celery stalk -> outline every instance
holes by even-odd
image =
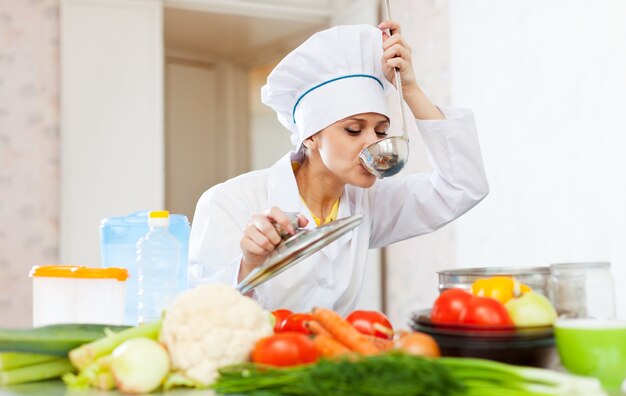
[[[110,354],[115,348],[127,340],[139,337],[146,337],[157,340],[161,325],[161,321],[157,321],[130,328],[107,336],[79,347],[70,351],[69,356],[71,363],[81,371],[100,357]]]
[[[75,370],[67,358],[58,358],[52,361],[36,364],[30,366],[22,367],[0,372],[0,386],[5,386],[57,378],[68,372]]]
[[[0,354],[0,371],[5,371],[17,368],[60,359],[59,356],[38,354],[23,353],[17,352],[4,352]]]

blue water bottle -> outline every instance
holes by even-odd
[[[148,223],[149,227],[149,232],[137,242],[138,303],[138,323],[152,322],[161,319],[162,311],[173,301],[177,294],[179,285],[178,281],[180,264],[180,241],[169,232],[169,211],[154,211],[149,213]]]

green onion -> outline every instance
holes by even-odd
[[[598,380],[543,369],[514,366],[482,359],[449,357],[434,359],[392,353],[385,355],[364,357],[356,361],[345,360],[337,361],[322,360],[315,364],[290,368],[276,368],[251,364],[232,366],[220,370],[220,376],[212,388],[219,394],[244,394],[257,396],[300,395],[322,396],[372,395],[457,396],[606,396]]]
[[[457,379],[461,380],[472,389],[472,381],[478,381],[479,386],[483,387],[492,386],[497,386],[512,393],[504,393],[500,391],[501,396],[515,395],[526,396],[534,395],[538,396],[551,395],[586,396],[605,395],[598,380],[592,378],[584,377],[537,368],[515,366],[483,359],[442,357],[438,359],[441,364],[449,368]]]

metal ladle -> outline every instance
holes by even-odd
[[[409,152],[409,141],[403,103],[403,94],[400,73],[398,68],[394,68],[397,95],[400,108],[400,115],[402,123],[403,135],[384,138],[373,143],[361,151],[359,157],[364,167],[371,173],[379,178],[390,177],[400,172],[408,160]],[[385,8],[387,20],[391,19],[389,0],[385,0]]]

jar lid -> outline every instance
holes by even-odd
[[[100,226],[102,228],[106,228],[122,226],[129,227],[147,227],[148,218],[150,211],[140,211],[132,213],[127,216],[121,216],[105,218],[101,221]],[[180,225],[189,226],[189,220],[185,215],[169,213],[170,225]]]
[[[72,278],[95,279],[115,279],[119,281],[124,281],[128,279],[128,269],[114,267],[104,268],[93,268],[81,266],[53,265],[48,266],[34,266],[28,275],[31,277],[49,277]]]
[[[576,263],[559,263],[551,264],[550,268],[554,272],[578,271],[591,270],[605,270],[610,269],[610,262],[580,262]]]

